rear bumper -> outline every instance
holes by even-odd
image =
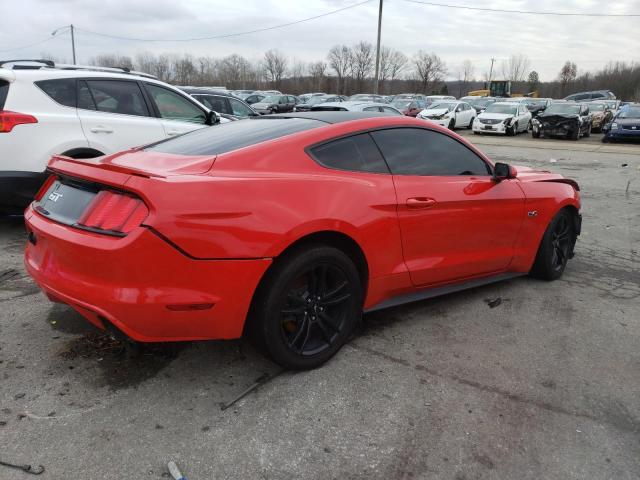
[[[0,171],[0,212],[14,214],[22,214],[24,210],[33,199],[35,195],[49,174],[42,172],[10,171]]]
[[[91,233],[55,223],[40,216],[29,207],[24,215],[31,239],[25,250],[25,264],[28,272],[47,295],[53,300],[68,304],[99,328],[107,328],[107,321],[135,341],[149,342],[239,338],[242,333],[247,312],[255,289],[270,263],[270,259],[224,260],[195,260],[184,255],[145,227],[139,227],[126,237],[120,238]]]

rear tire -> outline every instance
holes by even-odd
[[[547,280],[555,280],[561,277],[566,267],[567,262],[572,254],[577,237],[576,235],[573,215],[568,209],[563,209],[558,212],[548,225],[540,244],[530,275],[536,278]]]
[[[253,303],[250,316],[249,334],[258,348],[284,368],[296,370],[304,370],[316,368],[331,358],[345,343],[362,314],[363,288],[356,266],[344,252],[333,247],[318,245],[293,252],[280,259],[261,284]]]

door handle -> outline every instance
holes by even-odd
[[[182,132],[174,130],[169,130],[168,132],[167,130],[167,135],[170,136],[175,136],[181,134]]]
[[[113,133],[113,130],[107,127],[101,126],[102,125],[99,126],[93,127],[89,130],[93,133]]]
[[[426,209],[435,206],[437,202],[434,199],[425,197],[414,197],[406,199],[406,205],[408,209]]]

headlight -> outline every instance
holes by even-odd
[[[611,125],[612,130],[613,129],[617,129],[618,128],[618,124],[615,122],[614,121]]]

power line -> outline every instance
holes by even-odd
[[[64,33],[66,33],[66,29],[65,31],[58,32],[53,35],[46,38],[37,42],[17,47],[10,48],[8,49],[4,49],[0,50],[0,53],[13,51],[20,50],[38,45],[47,42]],[[65,27],[60,27],[63,28]]]
[[[590,13],[568,13],[560,12],[538,11],[514,10],[489,8],[485,7],[476,7],[460,5],[455,5],[417,0],[402,0],[408,3],[412,3],[438,7],[458,9],[478,11],[484,11],[496,13],[509,13],[535,15],[560,16],[594,17],[640,17],[640,14],[612,14]]]
[[[273,30],[290,26],[314,20],[338,13],[350,9],[355,8],[370,2],[372,0],[366,0],[361,2],[322,14],[295,21],[264,28],[240,32],[225,34],[211,36],[180,39],[153,39],[129,37],[107,34],[93,31],[77,27],[75,29],[82,32],[95,35],[114,39],[145,42],[185,42],[216,39],[234,37]]]

